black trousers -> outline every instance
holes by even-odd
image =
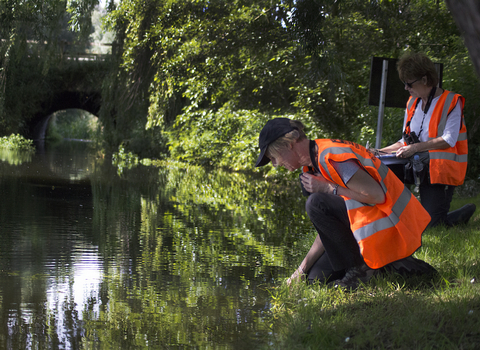
[[[364,263],[363,257],[361,256],[359,247],[350,228],[347,211],[344,200],[340,197],[334,195],[319,193],[315,193],[310,195],[306,203],[306,210],[322,241],[325,251],[307,272],[308,282],[313,283],[316,281],[323,282],[328,282],[343,278],[347,269]],[[416,275],[427,275],[432,276],[437,272],[434,268],[428,264],[410,256],[405,258],[391,263],[376,271],[377,275],[392,272],[400,274],[405,277]]]
[[[431,184],[429,173],[427,173],[424,178],[419,188],[421,204],[430,215],[432,217],[428,227],[434,227],[442,224],[448,227],[451,227],[458,224],[458,213],[454,213],[453,215],[449,215],[450,206],[455,188],[455,186],[436,184]],[[389,167],[402,182],[405,178],[405,167],[402,163],[401,165],[390,165]]]
[[[306,203],[306,211],[318,234],[325,248],[325,252],[309,270],[307,273],[309,281],[317,280],[324,281],[327,279],[333,280],[342,278],[348,268],[361,265],[364,261],[360,253],[360,250],[351,230],[345,203],[342,197],[323,193],[314,193],[309,196]]]
[[[430,215],[431,217],[431,221],[428,227],[434,227],[438,225],[443,224],[448,227],[454,226],[456,223],[453,218],[448,215],[455,187],[456,186],[452,186],[437,184],[430,184],[427,178],[420,186],[419,190],[420,194],[421,204]]]

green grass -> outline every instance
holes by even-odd
[[[480,197],[464,199],[454,199],[451,210],[469,202],[475,203],[479,209],[467,225],[450,229],[442,228],[429,229],[423,234],[423,246],[415,253],[415,257],[422,259],[436,268],[440,274],[434,280],[422,279],[406,280],[394,275],[376,278],[354,292],[346,292],[321,285],[308,285],[300,283],[290,288],[284,283],[271,293],[273,297],[271,327],[276,340],[270,346],[277,349],[480,349]]]

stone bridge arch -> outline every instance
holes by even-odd
[[[101,96],[99,92],[64,91],[59,91],[53,95],[49,101],[44,103],[42,107],[42,111],[36,114],[34,118],[30,121],[29,136],[32,139],[36,141],[44,141],[49,120],[53,113],[67,109],[82,109],[96,116],[98,116],[101,105]]]

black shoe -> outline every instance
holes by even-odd
[[[472,216],[476,210],[476,205],[472,203],[468,204],[467,204],[460,208],[456,210],[449,213],[448,214],[448,221],[452,223],[454,225],[463,224],[467,224],[469,220]]]
[[[362,264],[364,265],[354,267],[347,269],[345,276],[341,279],[334,282],[335,289],[340,287],[352,290],[357,289],[360,283],[365,283],[371,279],[374,274],[375,270],[370,268],[366,264]]]

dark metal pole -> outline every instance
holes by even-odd
[[[380,96],[379,106],[378,119],[377,127],[376,142],[375,148],[377,149],[381,148],[382,133],[383,127],[383,120],[385,107],[386,89],[387,84],[388,66],[388,60],[383,60],[382,76]]]

